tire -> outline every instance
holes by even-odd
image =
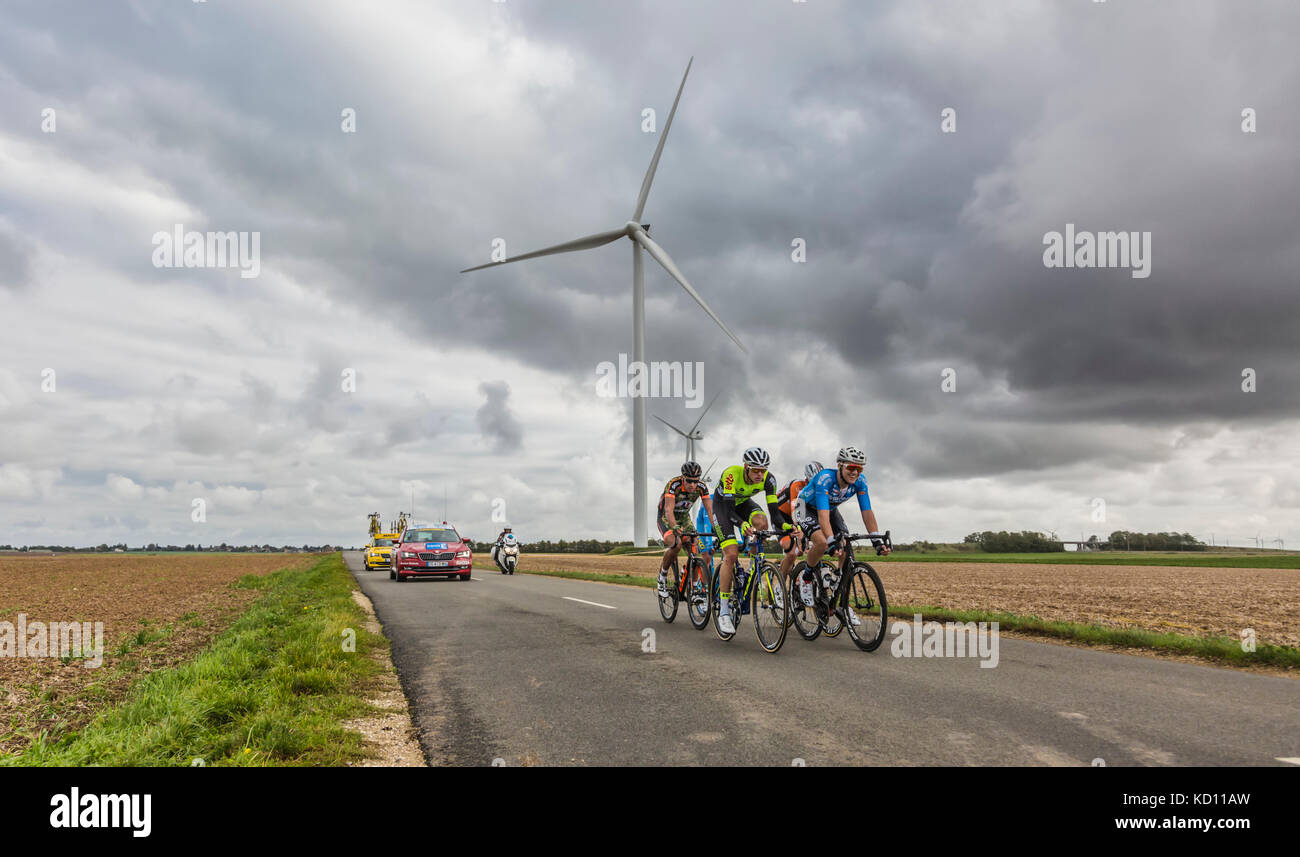
[[[712,617],[713,628],[720,640],[730,641],[736,634],[724,634],[719,627],[718,623],[720,614],[720,574],[715,572],[709,590],[709,611]],[[736,617],[733,610],[733,623]]]
[[[806,562],[800,561],[794,568],[792,574],[793,585],[790,591],[791,603],[793,607],[791,611],[792,624],[803,639],[809,641],[816,640],[821,634],[823,630],[823,625],[817,618],[812,609],[803,607],[797,589],[803,573],[807,568]],[[821,592],[820,583],[813,574],[814,598],[819,597]]]
[[[709,605],[709,576],[702,561],[693,556],[688,559],[685,585],[686,589],[686,600],[688,617],[695,630],[702,630],[708,625],[710,616]]]
[[[390,569],[390,580],[395,580],[396,578],[396,573],[395,569]]]
[[[469,581],[471,576],[470,573],[465,573],[458,576],[461,581]]]
[[[790,596],[785,583],[784,576],[773,563],[763,562],[750,591],[750,611],[757,639],[765,651],[774,654],[780,650],[787,634],[789,623]]]
[[[671,568],[671,572],[667,577],[666,585],[668,590],[667,597],[656,595],[661,615],[666,623],[673,623],[678,610],[678,590],[680,583],[680,575],[677,561],[675,559]]]
[[[863,651],[871,652],[877,649],[886,635],[888,626],[888,611],[885,591],[878,575],[872,567],[864,563],[855,563],[848,572],[850,576],[850,582],[837,609],[840,618],[854,643]],[[851,608],[860,619],[861,625],[855,626],[851,623],[847,611]]]
[[[828,638],[832,638],[836,637],[843,631],[844,625],[839,614],[838,610],[831,612],[827,619],[822,624],[824,635]],[[838,573],[838,569],[829,563],[824,562],[820,564],[834,573]]]
[[[405,581],[406,577],[398,572],[395,577],[395,580],[400,583]]]

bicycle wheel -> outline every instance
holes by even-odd
[[[708,592],[709,582],[708,575],[703,562],[698,557],[692,557],[688,560],[685,584],[685,594],[688,616],[693,627],[697,630],[703,630],[709,622],[709,597]]]
[[[877,573],[867,564],[857,563],[849,570],[850,582],[837,609],[839,616],[854,643],[863,651],[874,651],[882,642],[887,630],[887,603],[884,588]]]
[[[803,574],[807,567],[805,562],[801,561],[795,565],[792,574],[792,584],[790,588],[790,594],[792,608],[790,612],[793,625],[802,638],[808,641],[814,641],[822,632],[822,624],[815,615],[814,608],[804,605],[801,599],[800,586]],[[814,594],[814,601],[818,597],[820,584],[816,582],[814,574],[813,590]]]
[[[671,572],[667,576],[667,585],[668,592],[667,596],[657,595],[659,610],[665,622],[670,623],[674,621],[678,608],[678,596],[680,580],[677,560],[673,561]]]
[[[839,610],[831,610],[822,625],[825,636],[829,638],[833,638],[839,635],[842,631],[844,627],[843,623],[840,618]],[[821,563],[822,568],[828,569],[833,573],[837,573],[836,567],[826,562]],[[834,594],[827,594],[826,598],[834,599]],[[820,582],[821,576],[820,570],[816,575]],[[820,591],[824,593],[824,587]]]
[[[769,653],[776,653],[784,643],[788,626],[789,594],[786,588],[784,577],[776,566],[769,562],[764,562],[750,589],[751,616],[760,645]]]
[[[719,627],[720,607],[720,573],[715,571],[710,587],[709,607],[715,632],[722,641],[729,641],[735,636],[734,632],[726,635]],[[738,626],[740,613],[736,607],[734,591],[733,593],[731,614],[734,624]]]

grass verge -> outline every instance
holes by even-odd
[[[890,618],[908,620],[918,612],[926,621],[999,622],[999,629],[1090,644],[1149,650],[1166,653],[1192,656],[1223,664],[1242,666],[1272,666],[1294,669],[1300,668],[1300,650],[1282,646],[1258,645],[1254,652],[1243,652],[1240,641],[1225,637],[1195,636],[1054,620],[1003,612],[958,610],[929,605],[919,606],[890,604]],[[651,575],[613,574],[593,572],[561,570],[532,571],[519,568],[522,573],[654,588],[657,579]]]
[[[235,585],[262,591],[262,597],[207,649],[188,663],[144,676],[131,687],[123,703],[102,713],[86,727],[55,742],[42,735],[19,755],[0,757],[0,765],[65,766],[162,766],[202,764],[211,765],[340,765],[367,757],[359,734],[339,726],[342,721],[370,713],[375,709],[364,700],[365,687],[382,667],[364,653],[385,640],[363,629],[365,614],[351,597],[354,582],[339,554],[331,554],[307,569],[290,569],[263,576],[247,575]],[[355,650],[344,650],[351,633]]]

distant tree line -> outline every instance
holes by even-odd
[[[1107,550],[1205,551],[1209,546],[1189,534],[1172,532],[1162,533],[1142,533],[1126,531],[1115,531],[1110,534],[1109,542],[1101,548]]]
[[[1102,543],[1095,534],[1090,536],[1086,543],[1090,549],[1101,550],[1203,551],[1209,546],[1187,533],[1144,533],[1125,531],[1115,531],[1110,534],[1108,541]],[[1038,532],[1023,531],[1018,533],[1002,531],[997,532],[985,531],[968,534],[963,541],[968,544],[977,544],[984,552],[999,553],[1036,552],[1056,552],[1065,550],[1063,543]]]
[[[985,531],[967,535],[963,542],[978,544],[983,551],[993,553],[1044,552],[1064,552],[1064,545],[1059,541],[1054,540],[1039,532],[1027,531],[1016,532],[998,531]]]

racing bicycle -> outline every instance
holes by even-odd
[[[674,622],[680,602],[686,601],[688,616],[693,627],[697,630],[703,630],[709,622],[708,591],[709,581],[713,575],[712,563],[704,560],[697,550],[697,539],[702,535],[694,530],[675,530],[682,547],[687,549],[686,570],[684,575],[680,572],[679,561],[681,554],[673,560],[668,597],[657,597],[661,615],[667,623]]]
[[[784,578],[778,567],[763,556],[763,545],[765,538],[784,535],[780,530],[751,530],[746,537],[743,553],[736,560],[733,581],[733,607],[731,613],[738,632],[743,615],[752,615],[758,642],[768,653],[776,653],[783,645],[789,624],[788,613],[790,601]],[[724,633],[719,626],[720,610],[720,575],[715,573],[710,584],[708,607],[717,636],[724,641],[730,641],[736,635]],[[744,558],[749,560],[747,568],[743,563]]]
[[[837,568],[824,559],[813,572],[814,605],[810,608],[803,604],[796,589],[792,589],[791,595],[797,602],[791,612],[794,627],[805,640],[814,640],[823,633],[832,638],[847,628],[851,639],[863,651],[874,651],[884,639],[888,625],[886,593],[878,574],[868,563],[857,561],[853,549],[853,542],[871,540],[879,556],[886,546],[893,547],[889,530],[884,533],[856,534],[839,534],[828,547],[828,555],[839,549],[841,559]],[[802,560],[793,570],[792,579],[796,588],[808,567]]]

